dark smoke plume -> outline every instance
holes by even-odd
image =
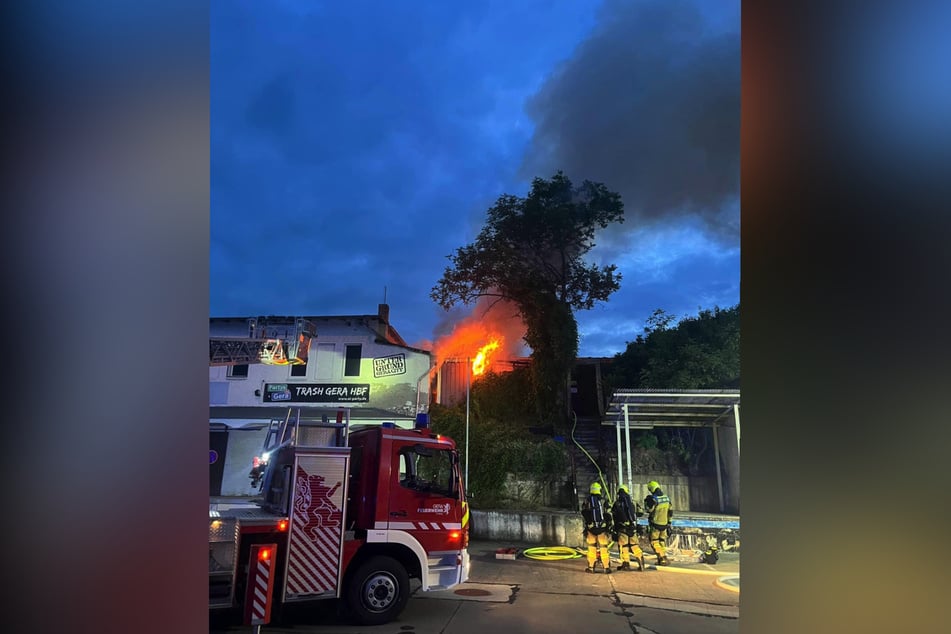
[[[617,233],[698,220],[710,236],[729,246],[738,246],[739,224],[740,40],[738,23],[731,33],[714,32],[694,4],[680,0],[649,1],[606,0],[593,32],[530,101],[528,111],[537,126],[521,173],[525,177],[549,177],[559,168],[577,184],[588,178],[622,194],[626,219],[613,236],[599,236],[598,243],[610,248],[627,239]]]

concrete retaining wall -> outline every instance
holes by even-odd
[[[505,510],[473,510],[471,512],[471,539],[517,542],[547,546],[585,547],[583,535],[583,522],[579,513],[554,511],[528,512]],[[728,518],[712,516],[704,518],[681,518],[675,520],[669,545],[674,548],[703,549],[707,543],[718,544],[721,550],[739,552],[739,517]]]
[[[557,545],[576,547],[583,546],[583,523],[579,513],[554,511],[540,512],[493,511],[471,510],[471,538],[496,541],[513,541],[552,546]]]

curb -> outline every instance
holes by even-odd
[[[739,577],[739,573],[734,574],[732,573],[725,573],[721,571],[695,570],[695,569],[680,568],[673,566],[654,566],[655,570],[662,571],[675,572],[685,574],[691,574],[724,577],[728,576]]]

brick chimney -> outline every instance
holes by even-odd
[[[378,305],[378,315],[382,322],[389,325],[389,308],[388,304],[384,303]]]

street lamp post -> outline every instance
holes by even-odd
[[[466,366],[466,417],[465,460],[465,470],[464,483],[467,495],[468,495],[468,483],[469,461],[469,427],[470,393],[471,361],[467,357]]]

